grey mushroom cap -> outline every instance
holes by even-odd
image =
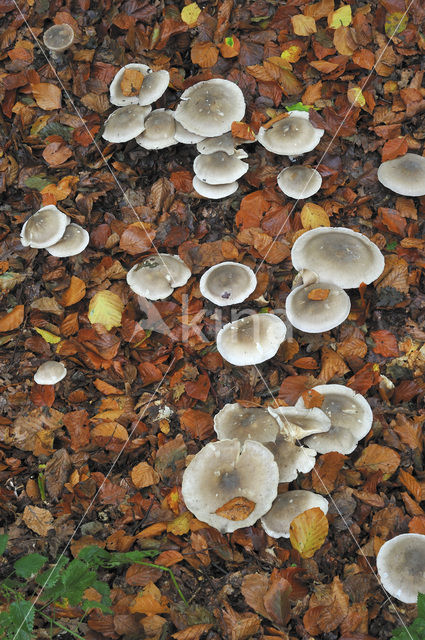
[[[165,92],[169,84],[169,72],[166,70],[160,70],[150,73],[145,77],[139,94],[138,101],[139,105],[144,106],[150,105],[161,97]]]
[[[425,195],[425,157],[412,153],[406,153],[405,155],[382,163],[378,169],[378,179],[382,185],[396,193],[401,195],[413,197],[419,197]]]
[[[66,228],[64,234],[60,240],[52,246],[46,247],[46,250],[52,255],[56,257],[68,257],[80,254],[88,245],[90,238],[88,232],[78,224],[70,223]]]
[[[277,183],[282,192],[290,198],[299,199],[305,199],[310,197],[316,193],[320,188],[322,184],[322,178],[320,174],[317,170],[307,166],[301,165],[293,165],[295,166],[285,168],[277,175]]]
[[[278,155],[297,156],[313,150],[319,144],[320,140],[324,133],[324,130],[313,127],[309,120],[309,113],[300,111],[291,111],[287,117],[280,120],[267,129],[261,127],[258,134],[258,141],[269,151]]]
[[[176,121],[176,125],[175,138],[177,142],[184,144],[195,144],[203,140],[205,136],[201,136],[189,131],[178,122]]]
[[[186,506],[198,519],[216,528],[224,534],[243,527],[251,526],[269,510],[277,494],[278,478],[278,470],[272,454],[262,443],[247,440],[243,445],[236,439],[228,439],[207,444],[196,454],[184,472],[182,484],[182,493]],[[214,512],[235,497],[242,497],[256,503],[252,513],[243,520],[230,520]]]
[[[290,407],[282,406],[277,408],[273,407],[267,407],[270,414],[278,421],[281,434],[283,434],[287,440],[298,440],[317,433],[323,433],[329,431],[331,424],[330,418],[319,408],[306,409],[301,407]]]
[[[164,109],[158,109],[151,112],[145,120],[145,129],[143,133],[136,137],[136,142],[145,149],[152,150],[162,149],[177,144],[175,137],[176,124],[174,119],[174,115],[172,111]]]
[[[53,53],[61,53],[68,49],[72,44],[74,40],[74,31],[69,24],[63,23],[65,24],[58,24],[51,27],[44,33],[43,38],[44,45]]]
[[[231,195],[237,191],[239,185],[236,181],[229,183],[225,184],[221,184],[211,185],[206,183],[202,181],[195,175],[192,182],[194,190],[201,196],[210,199],[221,199],[227,197]]]
[[[120,143],[128,141],[140,135],[145,130],[145,119],[151,110],[150,106],[131,105],[118,108],[109,116],[105,123],[102,137],[109,142]]]
[[[67,373],[67,369],[65,367],[61,362],[51,361],[46,361],[39,367],[34,375],[34,381],[39,385],[54,385],[65,377]]]
[[[242,445],[247,440],[252,440],[263,443],[274,442],[279,432],[279,424],[275,418],[268,412],[266,408],[258,407],[251,407],[247,408],[237,403],[227,404],[214,416],[214,428],[219,440],[237,438]]]
[[[217,78],[198,83],[185,90],[181,96],[181,100],[175,112],[175,118],[188,130],[203,137],[207,136],[212,137],[221,135],[231,130],[232,121],[240,121],[245,115],[245,100],[241,90],[234,82]]]
[[[230,131],[220,136],[211,138],[207,138],[197,143],[197,149],[200,154],[210,154],[218,151],[222,151],[232,156],[235,152],[235,141]]]
[[[313,284],[300,286],[291,291],[286,300],[285,307],[287,317],[291,325],[300,331],[307,333],[319,333],[331,330],[331,329],[340,325],[348,317],[351,307],[351,302],[349,297],[344,290],[337,286],[328,282],[318,282]],[[329,290],[328,298],[322,300],[313,300],[308,297],[311,292],[318,289]]]
[[[315,465],[316,457],[316,452],[309,448],[297,445],[280,434],[274,442],[265,443],[265,446],[271,451],[278,466],[279,472],[279,482],[290,482],[296,479],[299,473],[307,473],[311,471]]]
[[[29,246],[33,248],[46,248],[51,246],[58,242],[63,236],[67,226],[70,222],[70,218],[53,205],[48,205],[41,208],[26,221],[23,226],[21,232],[21,244],[24,246]]]
[[[257,279],[252,269],[245,265],[233,262],[223,262],[209,268],[202,276],[200,280],[200,291],[203,296],[218,306],[226,306],[240,303],[247,299],[255,289],[257,285]]]
[[[173,292],[174,288],[182,286],[187,282],[191,275],[191,271],[179,257],[167,254],[159,253],[150,256],[130,269],[126,278],[128,284],[135,293],[150,300],[158,300],[167,298]]]
[[[299,490],[293,490],[279,495],[274,502],[271,509],[261,520],[264,529],[268,535],[274,538],[284,537],[289,539],[290,535],[290,523],[300,514],[312,508],[319,507],[326,516],[328,509],[328,501],[322,496],[311,491]]]
[[[225,151],[218,151],[211,154],[201,154],[196,157],[193,166],[196,176],[202,181],[212,185],[224,184],[236,181],[248,171],[249,165],[241,160],[236,153],[230,157]]]
[[[251,315],[227,324],[217,333],[217,349],[224,359],[234,365],[241,366],[257,364],[265,361],[275,356],[281,343],[286,339],[286,325],[278,316],[267,313],[260,313]]]
[[[291,255],[293,265],[296,270],[308,269],[317,273],[320,281],[331,283],[336,285],[343,289],[358,288],[362,282],[368,285],[380,276],[385,266],[385,260],[379,248],[364,235],[343,227],[338,228],[320,227],[304,232],[295,242],[292,248]]]
[[[412,533],[398,535],[385,542],[380,548],[376,558],[377,570],[382,585],[390,595],[405,603],[410,604],[417,603],[418,593],[425,593],[425,535]]]
[[[356,447],[359,440],[366,436],[372,427],[373,413],[367,401],[362,395],[343,385],[330,384],[316,386],[313,390],[324,396],[321,410],[327,415],[331,422],[331,429],[327,432],[310,436],[304,441],[309,447],[322,454],[334,451],[344,454],[352,453]],[[302,397],[296,403],[296,408],[305,408]]]
[[[161,97],[167,89],[169,82],[169,71],[163,70],[153,72],[146,64],[130,63],[119,70],[112,81],[110,87],[110,99],[111,103],[117,106],[124,106],[134,104],[145,106],[150,105]],[[143,76],[143,82],[140,90],[138,94],[133,96],[126,96],[122,93],[121,84],[122,79],[126,70],[131,70],[131,69],[139,71]]]
[[[125,106],[133,104],[139,104],[139,94],[131,96],[126,96],[122,93],[121,84],[124,74],[126,70],[135,70],[140,72],[143,76],[143,82],[142,87],[145,82],[147,75],[151,73],[151,69],[147,65],[138,63],[131,63],[126,65],[119,70],[114,77],[110,85],[110,101],[113,105],[120,106]]]

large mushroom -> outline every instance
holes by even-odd
[[[226,404],[214,417],[214,428],[218,436],[219,440],[237,438],[242,445],[246,440],[252,440],[263,443],[274,442],[279,432],[279,423],[264,407],[251,407],[247,408],[237,403],[231,404]]]
[[[292,111],[284,118],[274,123],[268,128],[261,127],[258,134],[258,141],[270,152],[280,155],[285,155],[293,157],[303,154],[312,150],[319,144],[320,140],[325,130],[316,128],[310,123],[308,112]]]
[[[334,284],[326,282],[317,282],[312,284],[300,286],[293,289],[286,299],[285,308],[287,317],[292,326],[305,333],[319,333],[327,331],[338,326],[348,317],[351,307],[351,300],[344,290]]]
[[[24,224],[21,231],[21,244],[24,246],[29,246],[33,248],[45,248],[50,247],[60,241],[64,234],[66,229],[70,222],[70,218],[53,205],[48,205],[41,208],[28,219]]]
[[[425,157],[411,153],[406,153],[405,155],[382,163],[378,169],[378,180],[387,188],[398,194],[413,197],[419,197],[425,195]]]
[[[331,427],[331,422],[329,417],[319,408],[306,409],[299,406],[294,407],[288,406],[281,406],[279,407],[268,407],[268,412],[279,422],[280,431],[286,438],[294,441],[302,439],[313,434],[322,433],[329,431]]]
[[[149,114],[145,120],[145,129],[142,134],[136,137],[136,142],[145,149],[154,150],[165,148],[177,144],[175,137],[176,125],[173,112],[165,109],[156,109]]]
[[[320,188],[322,184],[322,178],[320,174],[317,170],[307,166],[301,165],[295,165],[283,169],[277,176],[277,183],[282,192],[289,197],[299,200],[308,198],[316,193]]]
[[[84,228],[79,225],[71,222],[66,228],[62,238],[52,246],[46,247],[46,250],[52,255],[56,257],[68,257],[80,254],[88,245],[90,238],[88,233]]]
[[[238,188],[238,182],[236,181],[224,184],[218,184],[212,185],[202,181],[195,175],[192,182],[194,190],[201,196],[206,198],[213,199],[221,199],[229,196],[233,194]]]
[[[307,473],[312,470],[315,465],[316,457],[316,452],[309,448],[297,445],[292,439],[288,439],[285,435],[279,434],[274,442],[265,443],[265,446],[271,451],[278,466],[279,474],[279,482],[283,482],[287,483],[296,479],[299,473]]]
[[[278,316],[267,313],[257,313],[227,324],[217,333],[217,349],[224,359],[234,365],[240,366],[257,364],[265,361],[275,356],[281,343],[286,339],[286,327],[284,323]]]
[[[202,276],[200,280],[200,291],[203,296],[218,306],[226,306],[240,303],[247,299],[255,289],[257,285],[257,280],[255,274],[248,266],[238,263],[228,261],[217,264],[207,270]]]
[[[110,99],[111,103],[117,106],[125,106],[133,104],[144,106],[150,105],[161,97],[168,87],[169,81],[169,72],[165,70],[154,72],[146,64],[130,63],[119,70],[112,81],[110,87]],[[129,95],[123,92],[122,84],[126,74],[129,78],[128,86],[130,87]]]
[[[151,106],[130,105],[121,107],[112,112],[104,124],[104,130],[102,137],[109,142],[118,143],[126,142],[140,135],[145,129],[145,118],[151,111]]]
[[[261,520],[264,529],[268,535],[274,538],[284,537],[289,539],[290,535],[290,523],[300,514],[312,508],[319,507],[326,516],[328,509],[328,501],[322,496],[306,490],[294,490],[278,495],[270,510]]]
[[[195,174],[200,180],[211,185],[219,185],[237,181],[241,177],[248,171],[249,165],[241,160],[241,157],[246,157],[246,153],[242,151],[237,152],[232,155],[228,155],[225,151],[217,151],[210,154],[201,154],[196,157],[193,166]]]
[[[174,288],[182,286],[187,282],[191,275],[191,271],[179,257],[167,254],[159,253],[150,256],[130,269],[126,277],[128,285],[137,295],[142,296],[150,300],[158,300],[167,298],[173,292]]]
[[[379,550],[376,561],[378,574],[383,586],[390,595],[405,603],[416,603],[419,593],[425,593],[425,535],[412,533],[398,535],[385,542]]]

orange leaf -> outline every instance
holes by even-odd
[[[196,381],[189,381],[185,383],[185,390],[188,395],[193,398],[204,402],[207,400],[209,392],[210,386],[210,382],[209,378],[207,374],[201,374]]]
[[[234,121],[231,126],[231,132],[233,137],[240,138],[244,140],[248,140],[253,141],[255,140],[255,134],[252,128],[247,124],[243,122]]]
[[[61,108],[61,89],[55,85],[50,83],[36,83],[31,85],[33,96],[39,107],[47,111]]]
[[[319,507],[314,507],[298,515],[290,524],[290,540],[292,547],[298,551],[302,558],[311,558],[314,554],[323,544],[327,536],[329,527],[327,518],[323,512]]]
[[[10,331],[15,329],[21,325],[24,319],[24,305],[16,305],[9,313],[5,315],[0,318],[0,332],[5,332]]]
[[[140,222],[136,222],[129,225],[122,234],[120,240],[120,249],[132,255],[143,253],[152,247],[152,243],[156,232],[151,227],[153,226],[148,223],[145,224]]]
[[[329,296],[330,290],[326,289],[317,288],[312,290],[308,293],[308,298],[311,300],[317,301],[324,300]]]
[[[380,471],[384,474],[383,478],[388,479],[397,469],[400,463],[400,455],[391,448],[375,444],[371,444],[364,449],[361,455],[355,463],[355,467],[369,474]]]
[[[381,153],[383,162],[397,158],[406,154],[408,150],[408,145],[405,137],[398,137],[386,141],[382,149]]]
[[[352,59],[355,64],[360,67],[371,71],[375,63],[375,57],[372,51],[365,49],[359,49],[352,54]]]
[[[193,63],[198,65],[203,68],[207,68],[211,67],[215,65],[218,59],[218,49],[213,43],[209,42],[205,42],[203,43],[196,43],[192,46],[191,53],[191,59]]]
[[[315,407],[319,408],[323,405],[324,396],[318,392],[313,389],[304,391],[301,395],[304,404],[307,409],[315,408]]]
[[[68,288],[63,292],[61,300],[61,304],[65,307],[71,306],[79,301],[84,298],[86,291],[86,286],[83,280],[75,276],[72,276],[70,284]]]
[[[159,483],[159,476],[157,472],[146,462],[141,462],[132,469],[130,475],[131,475],[131,479],[136,488],[143,488]]]
[[[414,533],[425,534],[425,516],[417,515],[419,516],[414,516],[412,519],[409,523],[409,531],[410,533]]]
[[[230,36],[232,37],[225,38],[224,42],[219,45],[220,52],[223,58],[230,58],[238,56],[240,51],[240,43],[239,39],[235,36]]]
[[[193,176],[188,170],[181,170],[171,172],[170,179],[174,186],[176,190],[185,193],[190,193],[193,188],[192,182]]]
[[[43,152],[43,157],[49,165],[54,167],[59,166],[62,164],[72,156],[72,149],[63,142],[52,142],[46,146]]]
[[[361,394],[365,394],[369,388],[379,383],[380,379],[380,374],[379,365],[371,363],[367,363],[353,376],[346,382],[347,386]]]
[[[319,71],[326,74],[331,73],[337,69],[338,65],[335,63],[330,62],[325,60],[320,60],[316,61],[313,61],[309,64]]]
[[[217,509],[215,513],[220,516],[232,521],[238,521],[246,519],[252,512],[255,509],[256,503],[244,497],[235,497]]]
[[[292,16],[291,20],[294,33],[300,36],[308,36],[317,32],[315,20],[312,16],[307,16],[300,14]]]
[[[197,438],[203,440],[207,438],[213,434],[213,420],[210,414],[194,409],[187,409],[182,415],[180,419],[181,427],[190,434],[192,438]]]
[[[418,503],[422,501],[422,490],[421,486],[417,480],[410,474],[402,469],[400,469],[398,479],[407,489],[413,496]]]
[[[39,385],[35,382],[31,388],[30,398],[33,404],[40,407],[45,406],[50,407],[53,405],[55,398],[55,390],[53,385]]]
[[[318,365],[317,361],[312,357],[302,357],[297,359],[291,363],[294,366],[298,368],[310,370],[317,369]]]
[[[95,379],[93,383],[96,388],[102,393],[106,395],[115,395],[117,394],[122,395],[124,392],[114,386],[109,384],[102,380],[97,378],[98,379]]]
[[[184,556],[179,552],[175,550],[166,550],[161,553],[155,560],[156,564],[165,566],[169,567],[183,560]]]
[[[397,357],[399,354],[396,337],[389,331],[385,330],[380,330],[376,331],[372,331],[371,336],[375,343],[375,345],[373,349],[374,353],[380,354],[385,357]]]
[[[142,86],[144,78],[143,74],[137,69],[131,68],[133,69],[125,69],[125,70],[120,83],[120,87],[123,95],[129,97],[138,95]]]
[[[175,633],[170,637],[176,640],[199,640],[202,635],[207,633],[214,625],[210,623],[200,623],[198,624],[192,625],[181,631]]]
[[[312,473],[312,488],[318,493],[325,495],[333,491],[339,472],[342,468],[347,457],[344,455],[337,452],[331,452],[320,456]]]

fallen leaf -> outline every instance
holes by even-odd
[[[314,507],[298,515],[290,524],[290,540],[292,547],[298,551],[303,558],[311,558],[314,554],[323,544],[327,536],[329,527],[327,518],[323,512],[319,507]]]
[[[61,89],[55,85],[50,83],[36,83],[31,85],[33,96],[39,107],[47,111],[53,110],[61,108]]]
[[[27,527],[42,537],[46,537],[53,525],[53,517],[47,509],[40,508],[36,506],[28,505],[24,508],[23,516],[23,520]]]
[[[181,20],[191,27],[197,24],[196,23],[198,18],[201,12],[201,9],[196,2],[194,2],[187,5],[182,9],[181,14]]]
[[[379,330],[377,331],[372,331],[371,336],[375,344],[373,348],[374,353],[376,353],[385,357],[397,357],[399,353],[396,337],[389,331],[385,330]]]
[[[240,496],[232,499],[217,509],[215,513],[220,516],[232,521],[240,521],[246,519],[253,511],[255,509],[256,503],[244,497]]]
[[[255,634],[256,634],[260,627],[260,619],[256,614],[246,613],[238,614],[226,601],[224,604],[224,610],[220,611],[225,628],[226,637],[230,640],[246,640]]]
[[[330,227],[330,222],[329,217],[325,210],[321,207],[312,203],[306,203],[303,207],[301,213],[301,221],[304,229],[312,229],[323,226]]]
[[[127,97],[134,96],[138,95],[143,84],[144,76],[138,69],[131,68],[125,70],[120,83],[120,86],[122,94]]]
[[[355,463],[355,467],[363,471],[368,475],[378,471],[382,471],[384,480],[388,479],[396,471],[400,464],[400,455],[391,448],[375,444],[370,444],[365,448],[360,456]]]
[[[13,330],[19,327],[22,323],[24,319],[24,305],[17,305],[8,313],[0,318],[0,332],[5,332]]]
[[[193,63],[198,65],[203,68],[207,68],[211,67],[215,65],[218,59],[219,52],[217,48],[213,43],[209,42],[197,42],[192,46],[191,53],[191,59]]]
[[[89,304],[88,317],[89,321],[93,324],[98,323],[103,325],[107,331],[114,327],[120,326],[124,305],[120,297],[112,292],[106,290],[98,292],[94,295]]]
[[[316,288],[314,289],[313,289],[309,292],[307,297],[311,300],[313,300],[318,301],[327,299],[331,290],[327,289]]]
[[[300,14],[292,16],[291,20],[294,33],[299,36],[308,36],[317,32],[316,23],[314,17]]]
[[[50,166],[56,167],[62,164],[72,156],[72,151],[69,146],[63,142],[52,142],[46,146],[43,152],[43,157]],[[43,195],[45,195],[45,191]]]
[[[243,122],[234,121],[231,126],[231,130],[232,136],[236,138],[240,138],[244,140],[253,141],[255,140],[255,133],[251,127],[247,124]]]
[[[137,489],[144,488],[158,483],[160,478],[157,472],[146,462],[141,462],[132,469],[130,473],[131,479]]]
[[[71,306],[75,304],[84,298],[86,293],[86,286],[83,280],[75,276],[72,276],[70,284],[68,288],[63,292],[61,300],[61,304],[65,307]]]
[[[350,5],[343,5],[338,9],[330,13],[328,17],[328,24],[330,28],[336,29],[341,26],[349,26],[352,20],[352,14]]]

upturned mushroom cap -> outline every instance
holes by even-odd
[[[125,72],[129,70],[138,71],[143,77],[142,87],[145,82],[146,78],[151,72],[150,68],[146,64],[131,63],[126,65],[119,70],[114,77],[110,85],[110,101],[113,105],[120,106],[125,106],[133,104],[139,104],[139,93],[128,96],[124,95],[121,88],[121,84]]]
[[[309,116],[307,112],[295,111],[291,111],[287,117],[278,121],[268,129],[261,127],[258,134],[258,140],[267,150],[279,155],[296,156],[303,154],[312,150],[317,146],[325,130],[313,127],[309,120]]]
[[[286,300],[285,307],[288,320],[295,328],[306,333],[318,333],[328,331],[335,327],[339,326],[348,316],[351,308],[351,302],[349,297],[344,290],[337,286],[328,282],[319,282],[305,286],[300,286],[291,291]],[[314,299],[316,291],[328,292],[326,299]]]
[[[46,248],[51,246],[58,242],[63,236],[67,226],[70,222],[70,218],[53,205],[48,205],[40,209],[27,220],[24,224],[21,231],[21,244],[24,246],[30,246],[33,248]]]
[[[217,78],[198,83],[185,90],[181,96],[181,100],[175,112],[175,117],[186,129],[204,137],[214,137],[230,131],[232,122],[242,120],[245,113],[245,101],[241,90],[234,82]]]
[[[272,358],[277,352],[281,343],[286,339],[286,327],[284,323],[278,316],[267,313],[260,313],[251,315],[227,324],[217,333],[217,349],[224,359],[234,365],[240,366],[257,364]]]
[[[322,178],[319,172],[311,167],[300,165],[293,165],[295,166],[284,168],[277,177],[277,183],[282,192],[290,198],[299,199],[305,199],[315,194],[320,188],[322,184]]]
[[[364,397],[344,385],[332,384],[315,386],[314,390],[324,396],[321,409],[329,418],[332,426],[328,432],[309,436],[304,442],[311,448],[322,454],[334,451],[344,454],[352,453],[356,447],[359,440],[366,436],[372,426],[373,418],[372,410]],[[301,396],[295,406],[299,408],[306,408]]]
[[[265,408],[259,407],[246,408],[236,402],[232,404],[226,404],[214,417],[214,428],[217,434],[219,440],[237,438],[242,445],[247,440],[252,440],[263,443],[274,442],[279,432],[279,423]]]
[[[240,303],[247,299],[257,286],[257,280],[253,271],[247,266],[239,263],[231,262],[223,262],[209,268],[202,276],[200,280],[200,291],[203,296],[218,306],[226,306]]]
[[[151,110],[150,106],[131,105],[118,108],[109,116],[105,123],[102,137],[109,142],[120,143],[128,141],[140,135],[145,130],[145,119]]]
[[[336,285],[343,289],[358,288],[362,282],[369,284],[379,277],[384,268],[385,262],[382,254],[377,246],[362,234],[343,227],[339,228],[319,227],[302,234],[295,242],[292,248],[291,255],[293,265],[296,270],[309,269],[317,273],[320,281],[331,283]]]
[[[145,120],[145,129],[143,133],[136,137],[136,142],[145,149],[153,150],[165,148],[177,144],[174,135],[175,135],[176,125],[173,112],[169,110],[162,109],[158,109],[151,112],[149,116]]]
[[[302,513],[312,508],[319,507],[326,516],[328,509],[328,501],[322,496],[311,491],[299,490],[292,490],[278,496],[274,502],[271,509],[261,520],[264,529],[269,536],[276,538],[283,537],[290,538],[290,525],[293,519]]]
[[[47,251],[52,255],[58,257],[66,257],[78,255],[80,253],[87,247],[90,239],[88,232],[78,224],[70,223],[66,228],[64,234],[60,240],[53,245],[46,248]]]
[[[235,141],[230,131],[220,136],[211,138],[207,138],[197,143],[197,149],[200,154],[211,154],[218,151],[222,151],[232,156],[235,152]]]
[[[176,121],[175,126],[176,124],[175,139],[178,143],[189,144],[195,144],[203,140],[205,136],[201,136],[189,131],[178,122]]]
[[[265,443],[265,446],[271,451],[278,466],[279,472],[279,482],[290,482],[296,479],[299,473],[308,473],[314,467],[316,458],[316,452],[306,447],[298,446],[293,442],[287,439],[282,435],[278,435],[275,442]]]
[[[229,155],[223,151],[218,151],[211,154],[201,154],[196,157],[193,166],[196,176],[202,181],[211,185],[224,184],[236,181],[248,171],[249,165],[241,160],[237,154]]]
[[[112,104],[119,106],[124,106],[134,104],[138,104],[142,106],[150,105],[161,97],[168,87],[169,81],[169,72],[164,70],[153,72],[146,64],[132,63],[125,66],[118,71],[111,83],[110,88],[110,100]],[[140,90],[136,95],[126,96],[122,93],[121,83],[124,75],[127,70],[135,70],[141,73],[143,77],[143,81]]]
[[[139,105],[144,106],[150,105],[161,97],[166,90],[169,84],[169,72],[166,70],[160,70],[158,71],[149,73],[144,79],[139,95],[138,101]]]
[[[63,23],[65,24],[58,24],[51,27],[44,33],[43,38],[44,45],[52,52],[57,53],[61,53],[68,49],[72,44],[74,40],[74,31],[69,24]]]
[[[282,406],[277,408],[273,407],[267,407],[270,414],[278,421],[281,434],[283,434],[287,440],[299,440],[313,434],[328,432],[331,426],[331,422],[328,416],[319,408],[306,409],[299,407],[288,407]]]
[[[383,544],[378,552],[376,561],[378,574],[383,586],[390,595],[405,603],[416,603],[419,593],[425,593],[425,535],[412,533],[397,535]]]
[[[67,369],[65,367],[61,362],[51,361],[46,361],[39,367],[34,375],[34,381],[39,385],[54,385],[65,377],[67,373]]]
[[[231,195],[237,191],[238,187],[238,182],[232,182],[227,184],[223,184],[211,185],[206,183],[202,181],[196,176],[194,176],[192,183],[195,190],[200,196],[211,199],[219,199],[227,197]]]
[[[158,253],[150,256],[130,269],[126,277],[128,285],[136,294],[151,300],[158,300],[166,298],[172,293],[174,288],[182,286],[187,282],[191,275],[191,271],[179,257],[162,253]]]
[[[411,153],[407,153],[403,156],[382,163],[378,169],[378,180],[387,188],[398,194],[406,196],[417,197],[425,195],[425,157]]]
[[[186,506],[198,519],[216,528],[222,532],[232,532],[240,528],[253,525],[257,519],[269,510],[277,494],[278,476],[277,466],[270,451],[259,442],[247,441],[242,445],[236,438],[207,444],[192,460],[184,472],[182,486],[182,493]],[[256,504],[253,510],[244,520],[230,520],[214,512],[236,497],[246,498]]]

